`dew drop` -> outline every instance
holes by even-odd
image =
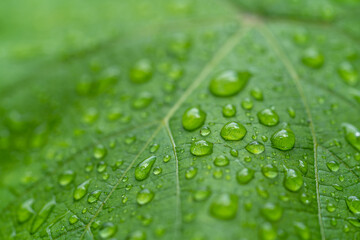
[[[99,232],[99,234],[100,238],[104,239],[108,239],[115,235],[116,231],[117,233],[117,228],[113,223],[109,222],[103,224]]]
[[[228,122],[228,123],[224,125],[222,129],[220,134],[223,139],[231,141],[235,141],[243,139],[247,132],[246,128],[240,123],[238,122]]]
[[[154,156],[150,156],[152,157],[147,158],[138,164],[135,169],[135,176],[136,180],[140,181],[144,180],[148,177],[153,166],[156,160],[156,157]]]
[[[276,178],[278,175],[278,169],[277,167],[272,165],[273,164],[266,164],[268,165],[264,165],[261,170],[264,176],[270,179]]]
[[[132,107],[135,109],[143,109],[149,106],[152,102],[154,98],[152,94],[148,92],[141,92],[134,100],[132,103]]]
[[[152,200],[154,197],[154,193],[148,189],[144,189],[140,191],[137,195],[136,200],[139,205],[143,205],[147,204],[152,201]]]
[[[99,144],[97,145],[96,145],[93,151],[93,155],[95,159],[101,159],[105,157],[107,153],[107,150],[103,145]]]
[[[161,174],[162,170],[162,168],[160,167],[155,167],[153,171],[154,176],[155,175],[157,175]]]
[[[260,123],[266,126],[274,126],[278,124],[279,122],[279,117],[277,113],[273,110],[266,108],[268,109],[264,109],[259,112],[258,113],[257,115]]]
[[[342,63],[341,63],[337,70],[338,72],[338,73],[345,83],[352,86],[356,85],[358,81],[358,74],[356,70],[352,64],[348,62],[344,62]]]
[[[78,222],[79,220],[79,218],[75,215],[71,215],[68,220],[71,225],[72,225]]]
[[[194,178],[197,174],[198,169],[195,167],[190,167],[186,170],[185,174],[185,178],[187,179],[191,179]]]
[[[288,113],[291,118],[295,118],[296,117],[296,113],[294,109],[295,108],[289,107],[287,109]]]
[[[102,190],[96,190],[92,192],[91,192],[88,197],[87,201],[89,202],[87,203],[92,203],[96,202],[99,198],[102,192],[100,191]]]
[[[260,154],[265,151],[265,146],[261,143],[256,141],[252,141],[254,142],[249,143],[245,148],[247,151],[251,153],[256,155]]]
[[[286,129],[281,129],[277,131],[272,135],[271,139],[272,147],[283,151],[287,151],[292,149],[294,147],[295,143],[295,136],[292,130],[288,128]]]
[[[260,228],[260,239],[265,240],[276,240],[278,236],[277,237],[277,232],[275,228],[270,224],[270,223],[266,222],[262,224]]]
[[[241,105],[243,109],[247,110],[251,110],[253,107],[253,103],[250,98],[246,98],[242,100]]]
[[[214,161],[214,165],[218,167],[221,167],[229,165],[229,160],[226,156],[222,155],[220,155],[216,157]]]
[[[223,116],[226,117],[231,117],[235,116],[236,112],[236,107],[232,104],[228,104],[224,106],[222,110]]]
[[[98,163],[97,166],[97,172],[101,173],[105,171],[107,166],[107,164],[103,161],[102,161]]]
[[[166,163],[170,161],[171,157],[170,155],[166,155],[163,157],[163,161]]]
[[[272,222],[278,221],[282,217],[283,211],[283,209],[278,205],[276,205],[272,203],[268,202],[261,208],[261,212],[264,217],[268,220]]]
[[[335,161],[330,161],[326,163],[327,166],[329,170],[333,172],[337,172],[338,171],[340,166],[338,165],[340,164]]]
[[[300,222],[295,222],[294,225],[296,232],[301,239],[303,240],[307,240],[311,239],[311,234],[309,228],[304,224]]]
[[[156,144],[152,144],[150,147],[150,153],[155,153],[160,147],[160,145],[155,143]]]
[[[132,82],[137,83],[144,83],[148,81],[152,78],[153,72],[153,70],[151,62],[147,59],[141,59],[132,66],[134,67],[131,68],[129,76]]]
[[[360,131],[354,126],[348,123],[343,123],[342,126],[344,130],[345,136],[346,141],[352,146],[359,151],[360,151]]]
[[[232,96],[240,92],[245,86],[248,81],[251,77],[251,73],[246,71],[240,72],[232,70],[227,70],[222,72],[217,75],[211,80],[209,88],[211,93],[219,97],[227,97]]]
[[[231,156],[236,157],[238,156],[238,151],[236,149],[232,148],[230,151]]]
[[[205,140],[200,140],[198,141],[192,142],[190,150],[191,154],[195,155],[196,156],[203,156],[207,155],[212,154],[213,150],[213,143],[211,143]]]
[[[75,188],[75,192],[74,190],[73,196],[75,200],[79,200],[83,198],[87,193],[90,182],[90,180],[91,179],[87,180],[82,183]]]
[[[323,54],[318,51],[317,49],[311,48],[306,50],[302,58],[302,62],[308,67],[316,69],[322,67],[324,63],[324,58]]]
[[[66,186],[73,182],[75,178],[75,172],[71,170],[68,170],[66,171],[62,174],[60,176],[58,181],[61,186]]]
[[[146,238],[146,234],[145,232],[140,230],[136,230],[127,237],[126,240],[146,240],[147,236]]]
[[[210,214],[215,218],[223,220],[229,220],[235,218],[237,214],[238,204],[238,198],[236,195],[232,194],[223,193],[215,197],[212,201],[210,207]]]
[[[360,199],[355,196],[350,196],[346,198],[346,203],[350,211],[355,214],[355,215],[359,217],[360,215]]]
[[[243,185],[248,183],[253,179],[255,175],[255,171],[251,169],[247,168],[243,168],[243,169],[238,171],[236,175],[236,178],[238,183]]]
[[[23,223],[29,220],[32,215],[34,214],[34,210],[32,208],[33,202],[34,204],[34,199],[28,199],[20,205],[20,206],[17,210],[16,214],[17,220],[19,223]]]
[[[196,190],[193,194],[193,199],[198,202],[204,201],[210,197],[211,193],[211,189],[208,187],[203,187],[203,188]]]
[[[307,173],[308,169],[308,163],[302,160],[299,160],[299,168],[301,172],[305,175]]]
[[[263,93],[260,88],[256,88],[258,87],[254,88],[250,91],[251,96],[256,100],[259,101],[263,101],[264,97],[263,98]]]
[[[327,211],[331,213],[335,211],[336,210],[336,206],[334,204],[330,203],[328,203],[326,207]]]
[[[300,171],[299,171],[295,169],[288,168],[285,173],[284,184],[285,188],[290,191],[295,192],[299,191],[303,184],[303,178]]]
[[[197,129],[203,125],[205,121],[206,117],[206,113],[204,111],[197,107],[194,107],[187,109],[184,113],[182,117],[182,124],[185,130],[192,131]]]
[[[202,127],[200,131],[200,135],[204,137],[208,136],[211,132],[210,128],[206,127]]]

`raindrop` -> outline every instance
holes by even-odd
[[[152,102],[154,98],[152,94],[148,92],[141,92],[134,100],[132,103],[132,107],[135,109],[143,109],[149,106]]]
[[[112,238],[110,237],[114,236],[117,231],[117,227],[112,223],[110,222],[106,222],[108,223],[104,223],[101,228],[99,232],[99,234],[100,238],[105,239]]]
[[[137,83],[144,83],[150,80],[153,74],[153,70],[152,65],[150,61],[146,59],[142,59],[140,60],[134,64],[130,71],[130,78],[132,82]]]
[[[354,126],[348,123],[343,123],[342,126],[344,129],[345,134],[345,138],[349,144],[359,151],[360,151],[360,131]]]
[[[204,137],[208,136],[211,132],[210,128],[206,127],[202,127],[200,131],[200,135]]]
[[[265,147],[262,143],[255,141],[254,141],[250,143],[245,147],[247,151],[251,153],[256,155],[260,154],[265,151]]]
[[[186,179],[191,179],[195,177],[197,173],[198,169],[195,167],[190,167],[186,170],[185,175]]]
[[[237,213],[238,205],[238,198],[236,195],[232,194],[223,193],[215,197],[212,201],[210,207],[210,214],[214,217],[218,219],[225,220],[229,220],[235,218]]]
[[[71,215],[68,220],[71,225],[72,225],[78,222],[79,220],[79,218],[75,215]]]
[[[226,117],[231,117],[235,116],[236,112],[236,107],[232,104],[228,104],[224,106],[222,110],[223,116]]]
[[[276,178],[278,175],[278,169],[277,167],[272,165],[273,164],[266,164],[268,165],[264,165],[261,170],[264,176],[270,179]]]
[[[191,154],[195,155],[196,156],[203,156],[207,155],[212,154],[213,150],[213,143],[211,143],[205,140],[200,140],[198,141],[192,142],[190,150]]]
[[[253,88],[250,92],[251,96],[256,100],[259,101],[263,101],[264,97],[263,96],[263,91],[262,93],[261,89],[257,88]]]
[[[211,191],[209,187],[204,187],[202,188],[197,190],[193,193],[193,197],[195,201],[199,202],[204,201],[210,197],[211,193]]]
[[[297,169],[286,168],[285,176],[284,181],[284,185],[286,189],[293,192],[297,192],[302,187],[303,183],[303,178],[300,171],[296,170]]]
[[[222,138],[226,140],[235,141],[243,139],[247,132],[246,128],[240,123],[236,122],[228,122],[228,123],[224,125],[222,129],[220,134]]]
[[[96,202],[99,198],[101,194],[101,190],[96,190],[92,192],[91,192],[88,197],[87,201],[89,202],[87,203],[92,203]]]
[[[75,172],[71,170],[68,170],[66,171],[62,174],[60,176],[58,181],[61,186],[66,186],[73,182],[73,181],[75,178]]]
[[[206,117],[206,113],[204,111],[197,107],[194,107],[187,109],[184,113],[182,117],[182,124],[185,130],[192,131],[197,129],[203,125],[205,121]]]
[[[150,147],[150,153],[154,153],[159,149],[160,145],[155,143],[156,144],[152,144]]]
[[[18,209],[16,213],[16,216],[19,223],[23,223],[29,220],[32,215],[34,214],[34,210],[32,208],[33,202],[34,204],[34,199],[29,199],[22,203],[21,205]]]
[[[75,200],[79,200],[83,198],[86,194],[87,193],[90,182],[90,180],[91,179],[87,180],[76,187],[74,192],[73,195],[73,196]]]
[[[296,117],[296,113],[294,109],[292,107],[288,107],[287,109],[288,113],[291,118],[295,118]]]
[[[326,163],[327,166],[329,170],[333,172],[337,172],[338,171],[340,166],[338,165],[340,164],[335,161],[330,161]]]
[[[135,176],[136,180],[140,181],[144,180],[148,177],[153,166],[156,160],[156,157],[154,156],[152,156],[144,160],[137,165],[135,169]]]
[[[236,175],[236,178],[238,183],[243,185],[248,183],[254,178],[255,172],[254,170],[247,168],[243,168],[243,169],[238,171]]]
[[[247,82],[250,78],[251,76],[250,72],[245,71],[241,72],[239,72],[232,70],[227,70],[220,73],[213,78],[210,83],[210,92],[216,96],[221,97],[227,97],[232,96],[240,92],[245,86]]]
[[[105,157],[107,153],[107,150],[103,145],[99,144],[97,145],[96,145],[93,151],[93,155],[95,159],[101,159]]]
[[[348,62],[342,62],[338,68],[338,73],[345,83],[352,86],[356,85],[358,81],[358,74],[356,70],[352,64]]]
[[[102,161],[98,163],[97,166],[97,172],[101,173],[105,171],[107,166],[107,164],[103,161]]]
[[[243,109],[247,110],[251,110],[253,107],[253,103],[250,98],[246,98],[242,100],[241,105]]]
[[[139,205],[143,205],[147,204],[152,201],[152,200],[154,197],[154,193],[148,189],[144,189],[140,191],[137,195],[136,200]]]
[[[350,196],[346,198],[346,203],[350,211],[356,215],[356,216],[360,216],[360,199],[355,196]]]
[[[283,151],[287,151],[292,149],[294,147],[295,143],[295,136],[292,130],[288,128],[286,129],[281,129],[277,131],[272,135],[271,139],[272,147]]]
[[[162,170],[162,168],[160,167],[155,167],[153,171],[154,176],[155,175],[157,175],[161,174]]]
[[[302,62],[307,66],[316,69],[322,67],[324,63],[324,58],[323,54],[318,51],[317,49],[311,48],[306,50],[302,58]]]
[[[258,114],[257,115],[260,123],[266,126],[274,126],[278,124],[279,122],[279,117],[277,113],[273,110],[269,109],[263,109],[262,111],[258,112]]]
[[[283,209],[278,205],[271,203],[267,203],[261,208],[261,212],[264,217],[268,220],[272,222],[278,221],[282,217],[283,211]]]
[[[220,155],[216,157],[214,161],[214,165],[218,167],[221,167],[229,165],[229,160],[226,156],[222,155]]]

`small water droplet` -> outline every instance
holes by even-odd
[[[29,220],[31,216],[35,213],[33,209],[32,208],[33,202],[34,204],[34,199],[29,199],[27,200],[21,204],[19,208],[17,209],[16,216],[19,223],[23,223]]]
[[[314,48],[310,48],[306,50],[302,58],[302,62],[307,66],[316,69],[322,67],[324,63],[324,58],[323,54],[318,51],[318,50]]]
[[[208,136],[211,132],[210,128],[208,127],[202,127],[200,131],[200,135],[204,137]]]
[[[143,109],[149,106],[152,102],[154,98],[152,94],[148,92],[141,92],[133,101],[132,103],[132,107],[135,109]]]
[[[338,163],[335,161],[330,161],[326,163],[327,166],[329,170],[333,172],[337,172],[339,169],[340,168],[339,163]]]
[[[259,101],[263,101],[264,97],[263,98],[263,93],[260,88],[254,87],[256,88],[253,88],[250,92],[251,96],[256,100]]]
[[[350,196],[346,198],[346,203],[350,211],[355,214],[355,215],[359,217],[360,215],[360,199],[358,197],[354,196]]]
[[[210,207],[210,215],[218,219],[225,220],[229,220],[235,218],[237,214],[238,204],[238,198],[236,195],[232,194],[223,193],[215,197],[212,201]]]
[[[186,179],[191,179],[195,177],[197,173],[198,169],[195,167],[190,167],[186,170],[185,175]]]
[[[150,153],[155,153],[160,147],[160,145],[155,143],[156,144],[152,144],[150,147]]]
[[[205,140],[200,140],[198,141],[192,142],[190,150],[191,154],[195,155],[196,156],[203,156],[207,155],[212,154],[213,150],[213,143],[211,143]]]
[[[88,197],[87,201],[89,202],[87,203],[92,203],[96,202],[99,198],[101,194],[101,190],[96,190],[92,192],[91,192]]]
[[[103,161],[102,161],[98,163],[97,166],[97,172],[101,173],[105,171],[107,166],[107,164]]]
[[[218,167],[221,167],[229,165],[229,160],[226,156],[222,155],[220,155],[216,157],[214,161],[214,165]]]
[[[156,160],[156,157],[154,156],[150,156],[152,157],[147,158],[139,163],[136,167],[135,170],[135,176],[136,180],[140,181],[144,180],[148,177],[153,166]]]
[[[227,70],[221,72],[212,79],[209,86],[210,92],[216,96],[221,97],[227,97],[232,96],[240,92],[245,86],[248,81],[251,77],[251,73],[246,71],[240,72],[232,70]]]
[[[163,157],[163,161],[166,163],[170,161],[171,157],[170,155],[166,155]]]
[[[257,115],[260,123],[266,126],[274,126],[278,124],[279,122],[279,117],[277,113],[274,110],[270,109],[264,109],[259,112],[258,113]]]
[[[71,225],[72,225],[78,222],[79,220],[79,218],[75,215],[71,215],[68,220]]]
[[[238,171],[236,175],[236,178],[238,183],[243,185],[248,183],[253,179],[255,175],[255,171],[251,169],[247,168],[243,168],[243,169]]]
[[[236,149],[232,148],[230,151],[231,156],[236,157],[238,156],[238,151]]]
[[[241,105],[243,109],[247,110],[251,110],[253,107],[253,103],[250,98],[246,98],[242,100]]]
[[[107,153],[107,150],[103,145],[99,144],[97,145],[96,145],[93,151],[93,155],[95,159],[101,159],[105,157]]]
[[[292,149],[294,147],[295,143],[295,136],[292,130],[288,128],[286,129],[281,129],[277,131],[272,135],[271,139],[272,147],[283,151],[287,151]]]
[[[243,139],[247,132],[246,128],[240,123],[238,122],[228,122],[228,123],[224,125],[222,129],[220,134],[223,139],[231,141],[235,141]]]
[[[153,68],[151,62],[147,59],[141,59],[134,64],[130,71],[130,72],[129,76],[132,82],[137,83],[144,83],[148,81],[152,78],[153,72]]]
[[[287,109],[288,113],[291,118],[295,118],[296,117],[296,113],[294,109],[295,108],[289,107]]]
[[[208,187],[204,187],[202,188],[197,190],[193,193],[193,197],[195,201],[199,202],[204,201],[210,197],[211,193],[211,189]]]
[[[145,232],[140,230],[136,230],[127,237],[126,240],[146,240],[147,236],[146,238],[146,234]]]
[[[68,170],[66,171],[62,174],[60,176],[58,181],[61,186],[66,186],[73,182],[75,178],[75,172],[71,170]]]
[[[247,151],[251,153],[256,155],[260,154],[265,151],[265,147],[262,143],[255,141],[254,141],[250,143],[245,147]]]
[[[358,74],[356,70],[353,65],[349,62],[345,62],[341,63],[337,70],[338,72],[338,73],[345,83],[351,86],[355,86],[357,84],[358,80]]]
[[[143,205],[147,204],[152,201],[152,200],[154,197],[154,193],[148,189],[144,189],[140,191],[137,195],[136,200],[139,205]]]
[[[236,107],[232,104],[228,104],[224,106],[222,110],[223,116],[226,117],[231,117],[235,116],[236,112]]]
[[[332,203],[328,203],[326,207],[327,211],[331,213],[332,211],[333,213],[336,209],[336,206]]]
[[[154,176],[155,175],[157,175],[161,174],[162,170],[162,168],[160,167],[155,167],[153,171]]]
[[[268,165],[264,165],[261,170],[264,176],[270,179],[276,178],[278,175],[278,169],[277,167],[272,165],[273,164],[266,164]]]
[[[299,168],[301,172],[305,175],[307,173],[308,169],[308,163],[306,161],[300,160],[299,161]]]
[[[182,124],[185,130],[192,131],[197,129],[203,125],[205,121],[206,117],[206,113],[204,111],[197,107],[194,107],[187,109],[184,113],[182,117]]]
[[[104,239],[108,239],[115,235],[116,231],[117,233],[117,228],[113,223],[109,222],[103,224],[99,232],[99,234],[100,238]]]
[[[295,169],[288,168],[285,173],[284,184],[285,188],[290,191],[295,192],[299,191],[303,184],[303,178],[300,171],[299,171]]]
[[[264,217],[268,220],[272,222],[278,221],[282,217],[283,211],[283,209],[278,205],[268,202],[261,208],[261,212]]]
[[[360,151],[360,131],[354,126],[348,123],[343,123],[342,126],[344,130],[345,134],[345,138],[348,143],[352,146],[359,151]]]
[[[266,222],[262,224],[260,228],[260,239],[263,240],[274,240],[278,239],[277,232],[275,228],[270,224],[270,223]]]

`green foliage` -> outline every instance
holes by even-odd
[[[293,239],[360,239],[360,85],[359,76],[360,4],[358,0],[311,0],[297,1],[275,0],[199,0],[73,1],[20,1],[3,0],[0,4],[1,49],[0,58],[1,79],[0,84],[0,210],[0,239]]]

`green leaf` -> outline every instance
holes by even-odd
[[[65,0],[60,2],[36,0],[31,2],[3,0],[0,4],[1,47],[0,64],[2,71],[0,86],[0,183],[0,239],[306,239],[360,239],[360,119],[359,40],[360,4],[358,0],[253,1],[186,0],[90,1],[84,2]]]

